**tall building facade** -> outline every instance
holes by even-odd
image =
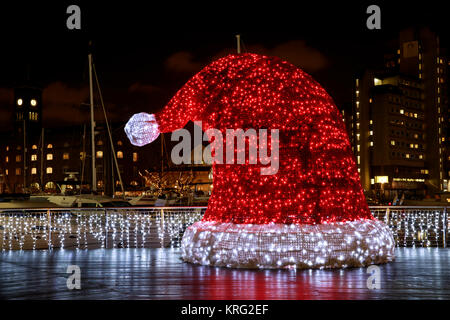
[[[448,94],[447,77],[448,61],[440,45],[438,36],[428,29],[408,29],[400,32],[397,52],[385,56],[385,65],[377,70],[367,70],[355,79],[354,84],[353,113],[346,116],[346,120],[358,166],[363,187],[368,194],[388,199],[405,194],[409,197],[421,197],[447,191],[449,175],[449,155],[447,146],[448,114]]]

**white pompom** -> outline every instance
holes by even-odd
[[[143,146],[152,142],[157,139],[160,133],[156,119],[154,114],[150,114],[142,112],[133,115],[126,124],[124,129],[127,136],[131,143],[136,146]]]

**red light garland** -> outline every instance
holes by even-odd
[[[225,129],[239,129],[258,128],[280,129],[279,170],[275,175],[260,175],[260,165],[214,164],[213,191],[203,221],[261,224],[273,223],[292,224],[315,224],[363,219],[372,219],[361,186],[354,158],[342,118],[332,99],[321,86],[302,70],[281,59],[253,54],[228,55],[212,63],[187,82],[156,117],[161,132],[170,132],[183,127],[189,121],[202,121],[204,130],[215,127],[225,135]]]
[[[139,114],[132,117],[124,129],[133,144],[140,145],[152,142],[160,132],[170,132],[184,127],[189,120],[202,122],[203,130],[215,129],[221,132],[226,145],[226,129],[278,129],[279,169],[274,175],[261,175],[262,163],[250,164],[247,150],[233,150],[246,153],[245,164],[229,164],[213,163],[213,190],[204,218],[187,228],[181,244],[182,257],[185,261],[207,265],[250,268],[312,268],[358,266],[388,262],[394,259],[394,242],[391,231],[384,223],[373,218],[366,203],[350,144],[341,115],[326,91],[306,73],[281,59],[253,54],[228,55],[212,63],[188,81],[176,94],[162,111],[155,115]],[[270,149],[270,140],[259,137],[259,150]]]

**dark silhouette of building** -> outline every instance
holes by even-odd
[[[403,193],[419,197],[430,195],[448,190],[449,168],[449,157],[447,144],[448,116],[448,60],[439,42],[439,37],[427,28],[410,29],[400,32],[397,53],[385,55],[385,66],[376,70],[367,70],[355,79],[354,101],[352,114],[344,114],[358,165],[362,184],[366,192],[390,199]]]

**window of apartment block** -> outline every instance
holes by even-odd
[[[46,170],[47,175],[48,174],[52,174],[53,172],[53,171],[52,167],[47,167]]]
[[[96,158],[103,158],[103,151],[97,151],[96,154]]]
[[[53,154],[47,154],[46,159],[49,160],[53,160]]]
[[[33,175],[37,174],[37,168],[32,168],[31,171],[32,176]]]
[[[15,175],[20,175],[21,173],[21,168],[16,168],[15,173],[17,174]]]
[[[20,155],[16,155],[16,159],[15,157],[16,161],[17,162],[21,162],[22,158],[22,156]]]
[[[63,160],[68,160],[69,158],[69,153],[63,153]]]
[[[118,151],[117,154],[117,158],[122,159],[123,157],[123,152],[122,151]]]
[[[37,156],[38,155],[35,154],[31,155],[31,161],[37,161]]]
[[[137,162],[138,160],[138,156],[137,152],[134,152],[133,155],[133,162]]]

